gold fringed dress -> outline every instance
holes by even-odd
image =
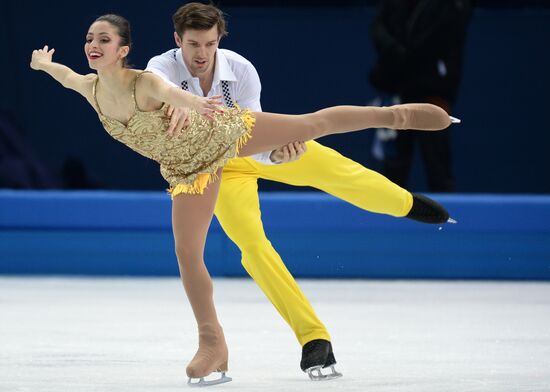
[[[169,119],[166,115],[164,106],[155,111],[147,112],[139,110],[135,98],[135,85],[142,72],[135,78],[132,97],[135,107],[134,113],[126,125],[119,121],[105,116],[101,111],[96,98],[97,78],[93,86],[93,95],[101,123],[107,132],[114,138],[140,154],[154,160],[160,164],[160,172],[169,184],[169,191],[173,198],[181,193],[192,194],[202,194],[207,185],[216,179],[215,174],[218,169],[223,167],[229,160],[237,156],[239,149],[249,140],[255,121],[253,113],[247,109],[243,110],[238,107],[232,108],[224,108],[224,113],[215,113],[213,122],[194,111],[190,111],[189,124],[178,137],[172,137],[167,134]]]

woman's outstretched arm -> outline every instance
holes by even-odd
[[[90,80],[96,77],[94,74],[82,75],[75,72],[67,66],[52,61],[52,57],[55,49],[49,49],[47,45],[40,49],[33,51],[30,65],[33,70],[41,70],[47,73],[65,87],[76,91],[85,97]]]
[[[167,83],[160,77],[152,73],[148,73],[141,76],[142,86],[149,94],[153,98],[158,101],[167,103],[175,107],[186,107],[195,110],[199,113],[204,115],[209,116],[216,111],[220,110],[219,106],[222,105],[221,96],[205,97],[197,96],[189,92]]]

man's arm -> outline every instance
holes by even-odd
[[[257,112],[261,112],[262,110],[260,102],[261,90],[261,84],[259,76],[256,70],[252,64],[249,64],[246,71],[239,80],[237,85],[235,101],[243,108],[248,108],[253,111]],[[271,165],[275,163],[270,159],[271,151],[261,153],[250,156],[259,163]]]
[[[177,84],[176,76],[174,71],[173,60],[168,57],[164,55],[158,55],[150,59],[145,70],[150,71],[157,75],[170,84],[179,87]]]
[[[246,71],[240,79],[237,85],[236,100],[237,104],[244,108],[249,108],[253,111],[259,112],[262,111],[260,100],[261,92],[261,84],[259,76],[253,65],[249,64]],[[300,158],[302,154],[307,150],[303,143],[292,143],[281,147],[275,150],[253,155],[252,158],[260,163],[269,165],[290,162]]]
[[[261,112],[262,110],[260,102],[261,90],[261,84],[259,76],[252,64],[249,64],[245,73],[240,78],[237,84],[235,101],[242,107],[251,109],[252,111]]]

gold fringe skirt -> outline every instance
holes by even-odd
[[[236,104],[236,108],[226,108],[223,114],[217,115],[214,124],[212,124],[202,118],[191,118],[191,125],[182,132],[187,133],[191,133],[191,139],[194,132],[202,132],[202,136],[208,138],[211,144],[215,144],[217,138],[219,144],[224,144],[228,147],[224,149],[223,154],[216,153],[212,153],[213,159],[208,163],[209,159],[203,160],[204,171],[185,173],[183,178],[177,179],[178,176],[182,171],[180,167],[170,170],[170,167],[164,167],[161,163],[161,172],[171,185],[168,191],[171,195],[172,199],[180,194],[202,194],[207,186],[218,179],[216,173],[218,169],[223,167],[229,160],[237,156],[240,150],[248,141],[252,137],[252,133],[255,123],[255,118],[253,113],[249,109],[241,110]],[[193,130],[193,120],[200,122],[200,125]],[[205,132],[205,126],[209,128]]]

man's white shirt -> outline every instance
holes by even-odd
[[[222,81],[225,81],[231,98],[235,102],[242,108],[247,108],[257,112],[261,111],[260,97],[261,93],[261,83],[257,72],[251,62],[235,52],[225,49],[216,49],[216,60],[212,87],[206,96],[224,96]],[[148,62],[146,70],[153,72],[167,81],[196,95],[203,96],[198,77],[193,77],[184,63],[181,48],[176,48],[154,57]],[[251,157],[263,164],[274,164],[270,159],[271,150]]]

